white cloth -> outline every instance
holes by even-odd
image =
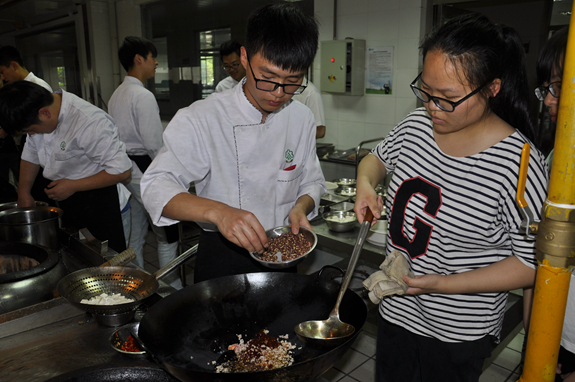
[[[110,174],[115,175],[123,173],[131,168],[131,163],[125,151],[125,146],[119,139],[117,129],[111,117],[102,110],[95,106],[72,94],[60,89],[55,92],[62,95],[62,102],[58,118],[58,125],[52,133],[46,134],[35,134],[28,137],[23,150],[22,159],[43,167],[43,176],[49,180],[66,179],[76,180],[85,178],[96,174],[103,170]]]
[[[29,72],[29,74],[23,80],[28,81],[39,85],[43,87],[52,93],[53,91],[51,87],[47,82],[40,78],[36,76],[31,72]]]
[[[190,183],[194,181],[197,195],[254,213],[265,230],[288,223],[288,215],[299,196],[308,195],[315,201],[315,209],[307,217],[311,219],[316,216],[320,198],[326,191],[325,181],[315,149],[315,134],[316,128],[311,111],[298,102],[290,102],[279,110],[267,116],[265,123],[261,123],[262,115],[246,98],[242,84],[229,91],[210,95],[207,99],[198,101],[186,108],[179,110],[167,127],[164,134],[164,146],[142,178],[142,198],[153,222],[158,225],[169,225],[177,221],[162,216],[163,207],[175,196],[188,191]],[[214,225],[199,224],[205,229],[217,229]],[[295,166],[292,171],[283,170]]]
[[[236,81],[233,77],[229,76],[222,80],[216,85],[215,92],[217,93],[234,88],[239,82],[240,81]]]
[[[293,99],[297,100],[305,105],[311,110],[314,115],[316,126],[325,126],[325,116],[322,97],[321,94],[315,85],[310,81],[308,81],[306,89],[301,94],[293,96]]]
[[[163,129],[159,113],[159,107],[153,94],[145,88],[142,82],[137,78],[130,76],[126,76],[123,82],[114,92],[110,99],[108,106],[110,114],[118,127],[120,139],[126,146],[126,150],[129,155],[148,155],[153,159],[163,145],[162,135]],[[132,174],[132,181],[139,181],[143,174],[133,161]]]

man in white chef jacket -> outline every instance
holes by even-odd
[[[231,89],[237,85],[246,75],[246,69],[242,66],[240,58],[241,52],[241,44],[234,40],[230,40],[220,45],[220,57],[222,61],[222,65],[228,76],[219,82],[215,88],[215,92],[222,92],[226,90]]]
[[[248,19],[245,44],[241,49],[241,62],[247,73],[245,79],[231,91],[214,94],[177,112],[164,133],[164,145],[144,175],[141,182],[144,203],[154,222],[160,226],[182,220],[197,221],[202,227],[194,277],[195,282],[228,275],[271,271],[250,258],[248,251],[263,252],[268,243],[265,230],[289,224],[295,234],[303,226],[311,228],[308,220],[316,216],[321,195],[326,191],[325,182],[315,150],[316,125],[311,110],[300,103],[291,101],[293,94],[302,91],[304,77],[316,54],[318,43],[317,23],[292,4],[279,3],[258,8]],[[195,184],[196,196],[187,192],[191,182]]]
[[[30,190],[37,173],[42,169],[44,177],[51,181],[45,190],[47,196],[63,209],[62,222],[63,227],[78,229],[87,228],[98,240],[108,240],[108,246],[118,252],[126,249],[116,184],[130,178],[131,164],[125,150],[125,146],[119,139],[117,129],[111,117],[99,108],[76,96],[61,89],[51,93],[37,84],[26,81],[15,81],[4,86],[0,91],[0,121],[8,134],[27,133],[28,137],[22,153],[20,183],[18,190],[18,207],[33,206],[34,202]]]
[[[131,180],[127,186],[132,195],[131,208],[131,231],[129,244],[136,252],[136,264],[144,269],[144,261],[143,250],[149,226],[148,221],[149,217],[143,206],[140,189],[140,181],[143,174],[160,149],[163,145],[162,135],[163,131],[157,102],[153,93],[144,87],[145,81],[154,77],[158,63],[156,59],[157,49],[151,41],[137,36],[127,36],[123,41],[118,52],[120,62],[128,74],[121,85],[117,88],[111,97],[108,106],[110,114],[114,119],[118,127],[120,140],[125,143],[127,152],[133,164]],[[165,227],[159,227],[152,224],[152,229],[155,234],[158,245],[158,256],[160,267],[165,266],[176,257],[178,245],[177,225],[170,227],[169,236]],[[176,279],[171,283],[174,287],[181,288],[181,281]]]

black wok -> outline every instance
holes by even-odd
[[[138,335],[148,350],[165,368],[169,373],[182,381],[267,381],[313,381],[336,363],[351,346],[367,318],[367,306],[355,292],[347,290],[340,307],[341,319],[355,327],[356,331],[346,342],[332,349],[318,349],[306,345],[294,334],[294,327],[302,321],[325,318],[333,308],[340,287],[337,283],[312,276],[286,273],[254,273],[218,278],[193,285],[176,292],[152,306],[145,314],[140,324]],[[216,363],[230,344],[238,343],[237,334],[242,334],[245,341],[253,339],[261,329],[268,329],[270,336],[289,335],[289,341],[296,345],[293,365],[283,368],[260,372],[227,374],[215,372]]]

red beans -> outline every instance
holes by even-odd
[[[278,237],[268,240],[269,245],[267,249],[259,256],[262,260],[270,262],[278,262],[276,255],[277,252],[281,252],[282,261],[287,261],[295,259],[305,254],[312,248],[313,244],[309,242],[301,232],[295,235],[291,232],[287,232]]]

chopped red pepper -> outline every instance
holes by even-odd
[[[142,352],[143,350],[139,348],[139,347],[132,336],[130,335],[122,346],[121,350],[129,352]]]

